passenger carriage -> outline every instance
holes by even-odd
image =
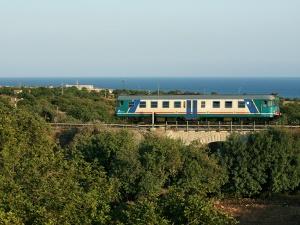
[[[118,97],[116,113],[118,117],[139,118],[145,118],[149,117],[156,118],[173,118],[189,120],[195,120],[211,118],[219,118],[223,119],[227,118],[231,119],[238,118],[268,118],[270,119],[280,115],[279,102],[279,97],[275,95],[172,95],[152,96],[148,95],[142,96],[137,95],[135,96],[127,96],[123,95]]]

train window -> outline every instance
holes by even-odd
[[[201,101],[201,108],[205,108],[206,106],[206,102],[205,101]]]
[[[142,108],[146,108],[146,102],[144,101],[140,101],[140,103],[139,107]]]
[[[158,106],[158,102],[156,101],[151,101],[151,108],[157,108]]]
[[[263,107],[267,107],[267,101],[265,99],[263,102]]]
[[[134,106],[134,102],[129,102],[129,106],[130,108]]]
[[[179,101],[175,101],[174,104],[174,108],[181,108],[181,102]]]
[[[213,108],[220,108],[220,101],[213,101]]]
[[[163,108],[169,108],[169,101],[163,101]]]
[[[245,108],[245,101],[238,101],[238,108]]]
[[[273,105],[273,101],[268,101],[268,105],[267,103],[268,107],[272,107]]]
[[[232,101],[225,101],[225,108],[232,108]]]
[[[122,99],[120,102],[120,106],[121,106],[125,103],[124,102]]]

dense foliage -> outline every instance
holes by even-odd
[[[95,163],[97,168],[104,168],[109,177],[118,181],[119,185],[119,196],[118,200],[114,205],[114,209],[111,214],[116,215],[114,223],[131,224],[231,224],[235,221],[214,208],[212,203],[208,196],[218,192],[227,179],[225,170],[219,166],[217,160],[208,156],[205,148],[196,144],[186,146],[180,141],[148,135],[138,145],[138,141],[132,134],[125,131],[107,131],[95,132],[88,131],[83,134],[79,134],[74,140],[70,147],[70,155],[80,155],[88,163]]]
[[[236,195],[248,196],[252,196],[260,194],[268,194],[277,193],[285,191],[292,191],[299,187],[300,181],[300,136],[296,133],[294,134],[290,132],[270,129],[272,130],[251,134],[246,138],[239,135],[232,135],[225,143],[221,145],[216,154],[220,156],[220,160],[227,169],[229,178],[229,182],[225,185],[225,190]]]
[[[38,114],[48,122],[95,122],[99,121],[106,122],[111,122],[116,119],[114,115],[115,107],[115,100],[108,95],[106,91],[98,92],[90,92],[86,90],[79,90],[76,88],[67,88],[63,89],[59,88],[47,88],[41,87],[39,88],[21,88],[22,92],[15,94],[12,88],[0,88],[0,94],[5,97],[11,97],[11,105],[12,105],[20,109],[27,110]]]
[[[236,224],[234,219],[217,209],[214,205],[215,200],[225,195],[244,196],[251,197],[300,190],[300,133],[281,130],[271,130],[244,135],[233,134],[226,142],[208,147],[197,143],[186,145],[179,140],[156,136],[150,133],[143,134],[124,130],[102,130],[96,127],[75,132],[69,131],[57,138],[45,122],[82,121],[113,121],[114,100],[107,98],[104,93],[87,92],[69,88],[62,93],[58,88],[49,89],[45,88],[27,89],[17,95],[11,88],[2,88],[0,102],[0,224],[119,224],[177,225],[182,224]],[[298,111],[288,104],[284,107],[291,122],[298,118]]]
[[[133,133],[125,131],[106,131],[88,130],[77,135],[68,147],[62,148],[57,144],[50,130],[41,118],[25,111],[2,106],[0,120],[0,224],[233,224],[234,220],[216,209],[210,196],[218,192],[227,179],[224,169],[218,165],[217,160],[208,156],[207,149],[196,144],[187,147],[179,141],[148,135],[140,142]]]
[[[283,115],[281,119],[283,123],[298,125],[300,124],[300,101],[294,100],[296,101],[291,101],[284,104],[282,104],[281,109],[282,115]]]
[[[0,166],[0,220],[2,224],[71,224],[90,224],[94,223],[105,224],[110,220],[110,204],[117,196],[116,187],[115,182],[107,177],[104,171],[100,169],[94,170],[92,164],[88,164],[83,160],[79,158],[67,160],[62,150],[55,143],[45,123],[38,118],[22,111],[14,111],[1,109],[0,126],[0,157],[1,161]]]

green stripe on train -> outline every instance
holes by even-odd
[[[260,114],[217,114],[200,114],[195,117],[195,119],[199,118],[273,118],[274,116],[274,114],[262,114],[264,113]],[[158,118],[186,118],[186,114],[155,114],[155,117]],[[141,118],[148,117],[152,117],[152,114],[117,114],[117,116],[122,117],[134,117]]]

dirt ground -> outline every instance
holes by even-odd
[[[227,199],[216,203],[216,207],[217,207],[226,212],[234,217],[239,221],[241,225],[300,225],[300,195],[295,196],[281,196],[273,197],[267,200],[239,199]]]

